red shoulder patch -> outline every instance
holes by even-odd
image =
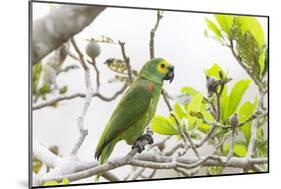
[[[120,128],[118,129],[117,130],[118,135],[119,134],[123,133],[126,129],[127,128]]]
[[[149,92],[153,92],[154,90],[154,85],[152,83],[148,83],[146,87],[147,91]]]

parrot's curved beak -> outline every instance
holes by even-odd
[[[174,66],[173,65],[169,65],[168,67],[168,71],[164,78],[164,80],[169,80],[170,84],[173,80],[174,78]]]

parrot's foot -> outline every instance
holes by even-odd
[[[132,149],[133,149],[137,148],[138,152],[139,153],[140,153],[144,150],[146,145],[149,144],[153,144],[153,139],[152,134],[154,134],[150,131],[138,137],[135,143],[133,144]]]

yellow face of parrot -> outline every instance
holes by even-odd
[[[156,59],[152,59],[145,64],[142,69],[140,73],[141,77],[143,77],[147,79],[152,80],[158,83],[163,83],[163,80],[168,80],[171,82],[173,81],[174,77],[174,66],[168,63],[165,59],[159,58],[154,58]]]

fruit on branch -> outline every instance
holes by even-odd
[[[238,115],[236,112],[232,117],[231,115],[230,121],[230,125],[232,128],[236,128],[239,124],[239,120]]]
[[[86,52],[89,57],[93,59],[97,58],[100,55],[101,51],[100,45],[94,40],[92,39],[91,41],[90,39],[86,47]]]
[[[162,88],[164,80],[172,81],[174,77],[174,67],[162,58],[156,58],[152,59],[145,64],[141,70],[137,79],[132,83],[130,87],[120,101],[108,122],[99,140],[95,153],[95,157],[99,160],[100,164],[104,164],[107,160],[112,152],[118,141],[125,140],[129,145],[133,145],[140,137],[143,133],[145,129],[150,122],[155,113]],[[142,140],[146,137],[141,137]],[[140,149],[139,152],[144,149]]]

